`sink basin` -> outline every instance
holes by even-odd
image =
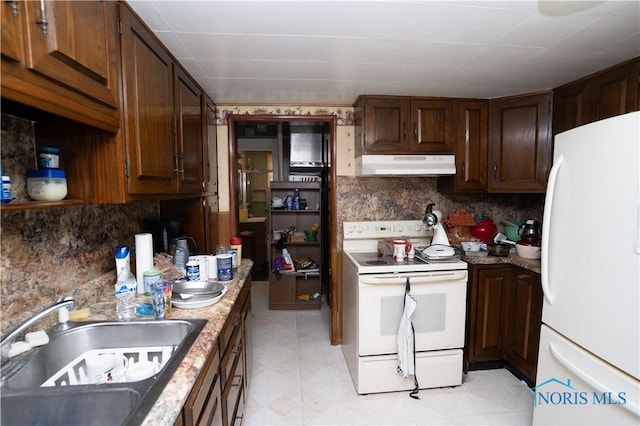
[[[101,389],[90,392],[83,391],[79,388],[69,389],[49,388],[41,392],[24,391],[2,396],[1,401],[1,412],[0,423],[4,425],[45,425],[54,424],[98,426],[123,424],[131,411],[135,408],[140,399],[140,394],[134,390],[125,388],[115,389]]]
[[[207,320],[153,320],[124,322],[110,321],[101,321],[81,323],[70,323],[72,327],[63,331],[50,333],[49,343],[12,359],[0,372],[0,394],[2,424],[119,424],[140,423],[144,418],[165,386],[168,382],[204,326]],[[117,349],[136,359],[142,348],[167,348],[161,370],[147,379],[129,383],[83,384],[62,386],[55,382],[53,387],[40,387],[46,382],[51,383],[51,379],[89,351]],[[43,423],[38,421],[41,415],[49,421]],[[23,412],[17,411],[25,407],[30,407]],[[51,413],[53,406],[57,415]]]

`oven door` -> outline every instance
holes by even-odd
[[[462,348],[464,344],[467,275],[466,271],[455,271],[423,272],[396,274],[360,275],[358,293],[358,354],[361,356],[397,353],[397,334],[404,306],[405,282],[409,279],[412,296],[416,299],[417,305],[412,320],[415,331],[416,351],[421,351],[456,348]]]

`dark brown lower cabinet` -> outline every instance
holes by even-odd
[[[509,287],[509,308],[507,326],[507,335],[508,345],[504,356],[506,361],[531,380],[535,381],[536,375],[541,322],[543,295],[540,280],[540,275],[518,268],[513,273],[512,283]]]
[[[247,383],[247,328],[249,324],[249,312],[251,308],[251,299],[250,295],[251,279],[249,275],[238,297],[220,332],[217,344],[212,351],[185,404],[182,414],[174,424],[183,426],[204,425],[216,425],[228,426],[241,424],[245,404]]]
[[[467,323],[467,331],[465,353],[465,369],[470,370],[507,364],[523,376],[531,384],[535,383],[542,308],[542,293],[539,274],[512,265],[472,265],[468,290]]]

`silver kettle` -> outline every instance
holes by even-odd
[[[187,236],[184,236],[173,239],[172,244],[171,253],[173,257],[174,264],[180,267],[184,267],[185,266],[190,255],[198,253],[198,247],[196,242],[194,238]],[[193,252],[189,252],[189,242],[193,243],[194,250]]]

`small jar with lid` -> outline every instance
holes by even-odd
[[[57,169],[39,169],[37,170],[29,170],[27,176],[27,190],[29,197],[36,201],[44,201],[51,202],[63,200],[67,194],[67,183],[64,171]]]
[[[59,169],[59,149],[54,147],[41,147],[39,150],[39,169]]]

